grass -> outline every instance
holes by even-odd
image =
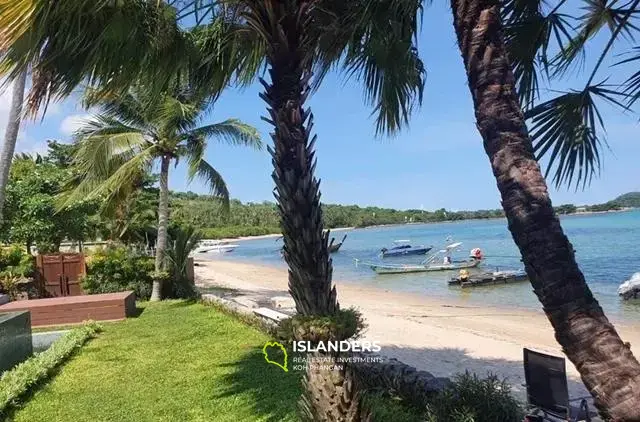
[[[277,367],[266,363],[261,352],[262,346],[270,339],[267,335],[216,309],[199,304],[177,301],[145,305],[145,310],[140,316],[120,323],[104,325],[104,333],[87,345],[65,365],[57,376],[33,395],[23,408],[15,411],[11,420],[19,422],[92,421],[144,422],[149,421],[296,421],[296,406],[300,393],[299,376],[292,372],[286,373]]]

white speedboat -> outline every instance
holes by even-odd
[[[618,293],[622,298],[626,300],[633,299],[640,299],[640,272],[638,272],[633,274],[631,278],[620,285],[618,289]]]
[[[240,245],[234,244],[229,243],[231,242],[204,239],[199,242],[198,247],[194,251],[194,253],[227,253],[233,251]]]

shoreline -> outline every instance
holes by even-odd
[[[354,284],[335,279],[339,303],[344,307],[356,307],[364,316],[368,325],[363,338],[370,341],[379,341],[384,355],[396,358],[416,368],[428,371],[437,376],[449,376],[469,370],[483,376],[490,372],[507,379],[517,397],[524,398],[523,384],[522,348],[527,347],[559,356],[563,356],[561,348],[555,339],[553,330],[542,310],[529,310],[465,304],[460,301],[392,291],[376,287]],[[243,296],[267,299],[274,297],[291,300],[288,293],[286,270],[263,265],[217,260],[197,260],[196,279],[199,287],[216,286],[237,290]],[[615,326],[625,342],[630,342],[637,356],[640,351],[640,324],[622,323],[616,322]],[[567,360],[569,385],[572,396],[583,396],[586,392],[573,365]]]
[[[506,217],[492,217],[488,218],[472,218],[457,220],[449,220],[426,222],[413,222],[401,223],[381,224],[362,227],[343,227],[327,229],[333,232],[351,230],[366,230],[379,228],[409,226],[423,225],[442,224],[446,223],[449,224],[470,221],[489,221],[506,219]],[[557,214],[558,218],[577,216],[600,215],[604,214],[628,212],[638,209],[632,207],[628,207],[617,210],[593,211],[586,211],[576,212],[569,214]],[[227,242],[236,241],[257,240],[281,237],[282,233],[271,233],[271,234],[248,236],[243,236],[232,238],[224,238],[218,240]]]
[[[221,242],[243,241],[250,240],[256,240],[282,237],[282,233],[272,233],[270,234],[250,236],[243,236],[232,238],[227,238],[217,239]],[[338,231],[353,230],[357,227],[339,227],[341,228],[336,228],[328,229],[332,232]]]

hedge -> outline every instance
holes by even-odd
[[[52,374],[53,370],[66,360],[70,355],[84,344],[87,340],[96,336],[103,329],[100,325],[92,321],[88,321],[82,326],[74,329],[56,341],[44,352],[36,354],[3,374],[0,378],[0,419],[10,407],[16,405],[19,399],[32,388],[44,381]]]

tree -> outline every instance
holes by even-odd
[[[295,301],[297,311],[301,316],[341,318],[336,289],[332,284],[332,267],[328,249],[329,232],[324,232],[319,184],[314,175],[316,162],[314,148],[316,137],[311,137],[314,116],[304,103],[311,92],[311,83],[318,86],[326,72],[343,58],[342,67],[365,83],[367,97],[377,110],[377,127],[397,128],[407,121],[415,100],[421,98],[424,70],[413,43],[417,31],[419,2],[404,4],[392,1],[329,1],[297,0],[266,1],[248,0],[235,2],[244,21],[242,34],[255,34],[257,40],[252,50],[264,53],[271,81],[260,80],[266,91],[260,97],[268,104],[266,121],[274,126],[272,155],[274,167],[273,177],[283,236],[283,256],[289,267],[289,291]],[[305,375],[306,394],[303,398],[303,411],[306,417],[322,421],[352,420],[359,409],[350,375],[346,370],[318,371],[311,366]],[[334,337],[326,340],[344,340]]]
[[[467,75],[478,127],[497,182],[510,231],[522,255],[525,268],[536,293],[566,355],[577,367],[599,410],[614,420],[640,421],[640,366],[628,347],[624,344],[592,294],[576,262],[573,248],[563,231],[551,203],[546,183],[537,161],[519,100],[524,98],[525,106],[533,98],[531,76],[521,87],[519,99],[509,53],[514,53],[516,49],[508,51],[501,23],[501,3],[496,0],[451,0],[455,28]],[[543,120],[533,124],[538,134],[543,133],[543,146],[547,141],[561,150],[563,143],[587,141],[593,146],[593,133],[582,119],[593,119],[593,113],[565,115],[568,107],[558,107],[551,112],[548,105],[532,113]],[[564,165],[557,180],[570,182],[576,165],[584,165],[584,159],[571,148],[561,153]],[[519,63],[512,54],[516,75]],[[589,176],[581,166],[579,176]],[[528,3],[512,2],[514,8]],[[584,104],[578,104],[577,109],[581,111]]]
[[[89,218],[98,211],[98,202],[82,198],[72,202],[56,213],[56,194],[61,191],[65,181],[70,176],[70,171],[47,161],[48,156],[35,159],[26,155],[15,159],[11,170],[5,203],[6,216],[2,232],[6,241],[23,243],[29,250],[34,243],[40,251],[57,251],[62,240],[82,241],[93,234]]]
[[[7,124],[4,141],[0,154],[0,224],[3,220],[3,208],[5,197],[5,191],[8,181],[10,168],[14,153],[20,126],[27,73],[26,69],[20,72],[18,76],[14,81],[11,107]]]
[[[157,274],[166,270],[165,254],[169,214],[169,194],[168,181],[170,165],[182,158],[187,160],[189,180],[199,177],[209,186],[213,194],[221,198],[224,206],[228,209],[229,193],[223,177],[204,158],[208,139],[214,139],[232,144],[261,148],[261,141],[256,129],[236,119],[231,119],[212,124],[197,127],[210,104],[209,98],[185,85],[179,85],[172,91],[160,95],[141,86],[134,87],[126,94],[89,93],[88,102],[97,104],[101,111],[94,118],[78,130],[74,136],[78,145],[75,155],[75,188],[65,197],[65,203],[82,198],[103,198],[108,204],[119,198],[125,198],[138,187],[133,182],[140,180],[151,171],[154,162],[160,162],[158,217],[155,268]],[[162,296],[162,283],[159,275],[154,281],[151,300],[160,300]]]

